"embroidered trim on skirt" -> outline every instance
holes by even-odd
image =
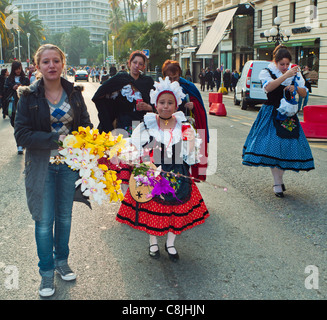
[[[117,215],[116,220],[120,222],[128,225],[135,229],[147,232],[147,233],[152,235],[161,236],[171,232],[175,234],[179,234],[205,222],[205,219],[209,217],[209,213],[202,197],[195,183],[192,183],[191,194],[190,200],[182,204],[172,205],[166,205],[152,200],[146,203],[137,203],[132,197],[128,189],[124,200],[123,200]]]

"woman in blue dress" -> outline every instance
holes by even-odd
[[[292,94],[296,90],[299,95],[303,97],[306,95],[307,91],[304,80],[296,65],[293,69],[290,65],[292,56],[284,45],[278,45],[273,52],[273,61],[267,68],[262,70],[259,76],[268,98],[267,103],[262,106],[246,140],[243,150],[243,164],[250,166],[259,166],[270,167],[274,179],[274,183],[273,187],[275,195],[282,198],[286,189],[283,180],[283,175],[285,170],[302,171],[308,171],[314,169],[314,162],[310,147],[298,119],[297,115],[284,119],[277,109],[280,107],[281,101],[285,94]]]

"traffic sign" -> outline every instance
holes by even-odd
[[[1,65],[4,64],[4,60],[0,60],[0,63]]]
[[[149,49],[143,49],[142,51],[146,56],[149,60],[150,53]]]

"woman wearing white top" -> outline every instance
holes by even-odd
[[[277,109],[281,106],[281,101],[286,94],[290,96],[296,91],[302,97],[306,95],[307,90],[304,85],[304,80],[300,73],[297,66],[291,68],[291,55],[285,46],[279,45],[274,51],[274,56],[273,61],[266,69],[262,70],[259,76],[268,98],[267,103],[262,106],[247,138],[243,150],[243,164],[250,166],[261,166],[270,167],[273,175],[274,181],[273,188],[276,196],[282,198],[286,189],[283,180],[283,175],[285,170],[302,171],[308,171],[314,169],[314,161],[312,155],[311,150],[300,124],[299,120],[296,114],[290,117],[282,114]]]

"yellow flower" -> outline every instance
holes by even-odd
[[[108,167],[104,164],[99,164],[98,167],[99,168],[104,171],[107,171],[108,169]]]
[[[90,143],[90,149],[91,147],[90,153],[94,155],[99,155],[100,158],[104,156],[105,148],[104,146],[100,145],[95,145]]]

